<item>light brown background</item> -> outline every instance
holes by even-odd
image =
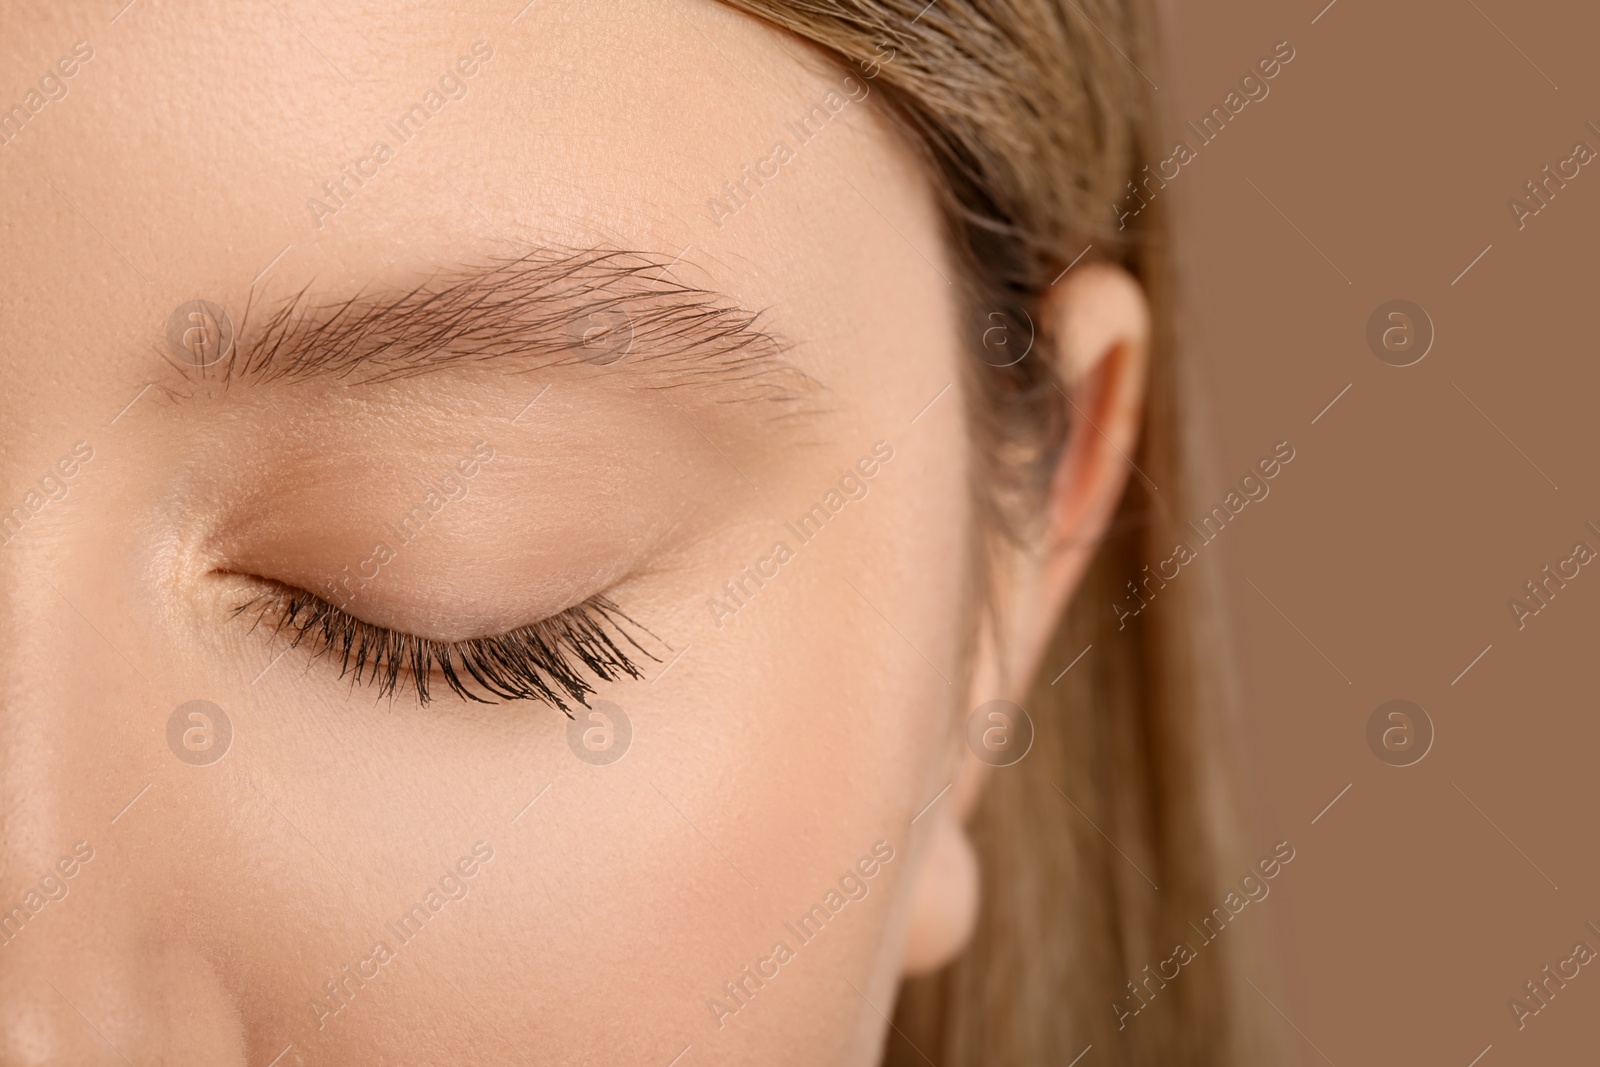
[[[1210,109],[1275,42],[1289,40],[1297,57],[1168,190],[1179,206],[1189,304],[1185,354],[1201,368],[1214,451],[1210,499],[1281,439],[1298,450],[1264,502],[1249,506],[1218,544],[1248,727],[1261,845],[1288,838],[1299,852],[1255,920],[1271,924],[1287,979],[1277,1006],[1294,1022],[1299,1063],[1378,1064],[1506,1065],[1595,1062],[1600,1031],[1600,961],[1590,965],[1519,1032],[1506,1001],[1584,940],[1600,951],[1584,922],[1600,919],[1600,851],[1590,830],[1600,794],[1595,639],[1600,630],[1600,565],[1590,565],[1520,632],[1506,602],[1545,566],[1567,557],[1600,511],[1595,470],[1594,245],[1600,213],[1600,160],[1586,167],[1520,232],[1506,202],[1581,139],[1600,151],[1600,74],[1595,59],[1600,16],[1589,6],[1450,0],[1402,4],[1233,1],[1170,11],[1174,60],[1160,87],[1175,126]],[[1421,363],[1397,369],[1375,359],[1364,338],[1368,314],[1390,298],[1416,300],[1432,317],[1437,339]],[[1414,767],[1389,767],[1367,749],[1365,723],[1378,704],[1399,696],[1421,704],[1437,731],[1432,751]]]

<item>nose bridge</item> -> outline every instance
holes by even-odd
[[[0,647],[7,651],[0,673],[0,1067],[16,1064],[123,1063],[122,1055],[107,1040],[140,999],[139,954],[148,895],[130,863],[118,861],[118,835],[127,831],[118,809],[133,796],[125,784],[140,759],[129,759],[128,742],[142,683],[99,632],[112,627],[96,597],[96,554],[40,521],[0,546]]]
[[[0,891],[45,875],[76,841],[103,837],[116,810],[104,810],[120,784],[115,769],[140,697],[141,677],[130,664],[124,664],[104,635],[115,623],[106,604],[96,602],[95,588],[106,588],[95,569],[105,565],[92,548],[57,537],[32,538],[27,531],[0,549],[0,647],[7,651],[0,672]]]
[[[86,681],[98,672],[73,662],[81,653],[63,613],[73,610],[55,594],[43,553],[21,536],[0,549],[0,646],[7,650],[5,667],[0,670],[0,907],[4,907],[22,886],[47,873],[60,852],[88,830],[92,789],[76,788],[94,747],[105,741],[104,731],[87,730],[79,708],[94,695],[86,690]]]

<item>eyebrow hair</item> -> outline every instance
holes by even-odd
[[[615,367],[648,372],[645,382],[659,389],[703,387],[721,402],[767,401],[790,406],[820,388],[817,382],[783,358],[793,345],[762,326],[763,312],[750,312],[723,294],[681,283],[669,273],[676,262],[645,252],[610,249],[578,250],[547,248],[514,257],[440,271],[410,289],[363,291],[339,301],[315,300],[312,284],[262,315],[253,296],[244,312],[233,352],[217,365],[225,384],[335,380],[350,385],[390,382],[453,367],[503,366],[512,372],[589,365],[599,372]]]

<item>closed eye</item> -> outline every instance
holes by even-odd
[[[413,688],[421,705],[431,701],[430,683],[437,678],[460,698],[483,703],[537,699],[574,717],[569,701],[586,707],[595,682],[643,677],[632,657],[636,655],[659,661],[633,637],[633,630],[652,636],[604,597],[593,597],[556,615],[502,634],[455,641],[440,641],[402,633],[358,619],[314,594],[277,582],[268,582],[269,590],[239,606],[235,614],[256,612],[256,622],[271,625],[274,635],[287,635],[289,648],[308,646],[316,658],[328,658],[356,685],[376,686],[380,696],[393,696],[403,688]]]

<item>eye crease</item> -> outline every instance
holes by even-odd
[[[447,642],[402,633],[358,619],[316,595],[272,581],[270,590],[239,605],[234,614],[256,613],[256,626],[264,622],[272,627],[274,637],[287,634],[289,649],[304,645],[313,650],[313,658],[331,658],[353,685],[376,686],[380,696],[395,696],[403,686],[412,688],[422,706],[433,698],[429,683],[436,671],[450,690],[462,699],[482,703],[536,699],[574,718],[570,701],[586,707],[596,679],[607,682],[644,677],[632,655],[660,661],[633,637],[634,630],[653,636],[604,597],[594,597],[543,620],[501,634]]]

